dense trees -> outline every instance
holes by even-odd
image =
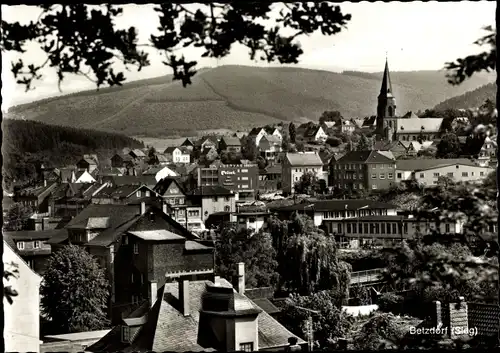
[[[9,209],[4,219],[4,230],[11,231],[15,231],[24,230],[28,229],[28,223],[29,219],[34,212],[33,208],[29,206],[26,206],[21,203],[14,203]]]
[[[235,278],[237,269],[236,266],[238,262],[245,262],[245,275],[246,285],[250,288],[273,286],[277,283],[278,274],[276,271],[278,264],[276,260],[276,252],[272,245],[271,234],[260,232],[253,235],[247,230],[237,231],[236,227],[227,226],[221,229],[216,239],[216,269],[218,274],[223,277],[230,279]]]
[[[319,124],[322,125],[326,122],[335,122],[335,125],[340,125],[342,118],[342,114],[338,111],[325,111],[323,113],[319,119]]]
[[[255,141],[252,137],[247,135],[242,138],[241,141],[242,148],[241,149],[241,153],[242,157],[251,161],[256,161],[256,160],[258,156],[258,149],[256,145]]]
[[[105,277],[104,269],[100,268],[95,258],[78,246],[70,245],[64,247],[59,251],[52,254],[48,262],[46,272],[40,290],[42,311],[51,321],[51,326],[60,333],[67,333],[104,329],[108,325],[106,310],[109,294],[109,285]]]
[[[292,121],[289,125],[289,131],[290,141],[291,143],[295,143],[296,141],[296,127],[294,123]]]
[[[368,138],[363,134],[361,134],[361,136],[356,148],[357,151],[362,151],[371,150],[371,144]]]
[[[310,195],[314,192],[320,192],[320,188],[319,179],[318,177],[315,173],[309,172],[308,173],[304,173],[301,177],[294,185],[294,189],[296,193],[301,194],[306,194]]]
[[[229,54],[234,43],[239,43],[250,49],[250,58],[284,64],[297,63],[303,51],[294,40],[301,35],[307,35],[320,31],[324,35],[333,35],[340,32],[352,16],[343,14],[338,6],[332,6],[326,2],[316,3],[288,3],[282,6],[276,26],[271,29],[259,23],[260,19],[267,19],[272,9],[272,3],[258,4],[234,3],[199,5],[196,11],[182,4],[164,3],[155,7],[159,20],[158,35],[151,35],[149,43],[138,43],[138,34],[135,27],[120,29],[115,28],[114,19],[122,14],[122,7],[103,4],[96,9],[84,4],[40,6],[41,12],[38,21],[23,25],[18,22],[2,21],[1,51],[11,51],[23,53],[26,44],[37,43],[48,59],[40,66],[32,64],[25,65],[23,59],[12,64],[12,71],[17,81],[28,89],[33,88],[33,81],[42,79],[41,69],[47,65],[56,68],[59,83],[69,74],[83,75],[95,82],[97,87],[104,85],[121,85],[126,79],[123,72],[115,72],[112,64],[119,60],[127,67],[136,66],[138,70],[150,64],[147,53],[139,48],[146,46],[165,54],[164,64],[172,68],[174,80],[181,80],[184,86],[191,84],[191,79],[196,73],[196,61],[190,61],[183,56],[178,58],[175,53],[183,47],[204,48],[202,57],[223,58]],[[292,32],[289,36],[283,34],[282,29]]]
[[[450,132],[445,134],[441,137],[440,143],[438,143],[436,155],[437,158],[457,158],[460,154],[461,150],[461,146],[458,138],[455,133]]]

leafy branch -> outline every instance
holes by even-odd
[[[250,49],[250,58],[285,64],[296,63],[303,52],[295,39],[302,35],[309,35],[319,30],[325,35],[333,35],[341,31],[350,19],[352,15],[342,13],[339,7],[324,2],[316,3],[287,3],[279,14],[278,25],[269,29],[256,20],[267,20],[272,9],[271,3],[237,2],[222,4],[202,4],[198,10],[190,10],[185,5],[166,2],[154,7],[159,19],[158,35],[151,35],[149,44],[138,44],[138,32],[134,26],[124,30],[116,30],[114,20],[124,12],[120,6],[101,5],[96,9],[84,4],[60,5],[41,5],[42,11],[37,21],[24,25],[2,21],[1,48],[4,53],[10,51],[25,53],[25,44],[35,41],[48,57],[41,65],[25,64],[22,59],[12,64],[11,70],[18,83],[25,86],[27,91],[33,89],[33,81],[43,79],[42,69],[48,66],[56,68],[59,87],[67,74],[81,75],[95,83],[98,89],[103,85],[121,85],[126,79],[123,72],[115,72],[112,66],[120,62],[129,70],[129,65],[136,66],[138,71],[150,65],[149,54],[138,48],[147,47],[156,49],[165,57],[163,64],[173,69],[173,79],[181,81],[184,86],[188,85],[195,74],[197,62],[173,53],[187,47],[206,48],[201,57],[222,58],[228,55],[233,44],[238,43]],[[292,29],[296,32],[289,36],[280,34],[282,28]]]

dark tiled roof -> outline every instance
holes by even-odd
[[[189,195],[196,196],[225,196],[234,195],[234,193],[230,190],[218,185],[214,185],[216,186],[206,186],[197,188],[188,193]]]
[[[83,210],[67,224],[65,228],[83,228],[87,227],[89,219],[105,217],[109,218],[108,228],[115,228],[127,222],[140,214],[140,208],[135,206],[121,205],[101,205],[91,204]]]
[[[353,151],[346,153],[343,157],[339,159],[339,163],[351,162],[364,163],[391,163],[395,161],[382,154],[377,151]]]
[[[153,190],[160,195],[164,195],[165,193],[171,185],[173,183],[178,187],[180,191],[184,193],[184,192],[183,188],[179,185],[178,181],[174,178],[170,178],[166,177],[168,178],[161,179],[155,186]]]
[[[202,299],[207,290],[207,286],[214,285],[209,281],[191,281],[189,285],[189,298],[190,316],[184,316],[179,309],[179,291],[177,282],[168,283],[158,290],[158,299],[150,312],[148,321],[131,345],[126,346],[120,342],[120,326],[116,327],[99,341],[86,349],[93,352],[102,351],[121,351],[125,352],[142,351],[170,351],[174,352],[193,351],[214,351],[217,344],[210,333],[210,329],[204,327],[200,321],[200,312],[202,308]],[[295,336],[264,311],[259,310],[258,306],[253,303],[248,299],[233,290],[234,299],[234,305],[261,311],[258,315],[258,324],[259,348],[263,349],[288,346],[288,338]],[[231,284],[222,278],[218,285],[232,289]],[[305,342],[298,338],[300,344]]]
[[[111,182],[117,186],[128,185],[145,185],[152,186],[156,185],[156,180],[154,176],[146,175],[132,176],[128,175],[130,176],[108,176],[103,178],[103,181],[108,180],[112,181]]]
[[[193,140],[192,142],[189,138],[186,138],[182,144],[180,145],[183,146],[194,146]]]
[[[20,241],[39,240],[50,239],[55,237],[67,231],[63,229],[52,229],[54,230],[31,231],[11,231],[3,232],[4,236],[7,236],[14,240]]]
[[[222,137],[222,139],[227,146],[241,146],[241,142],[239,138],[231,136],[226,136]]]
[[[267,313],[267,314],[272,315],[280,312],[280,308],[279,310],[269,299],[265,298],[261,298],[257,299],[253,299],[253,302],[259,307]]]
[[[276,207],[272,210],[281,211],[291,211],[309,209],[320,212],[330,211],[356,210],[367,205],[366,209],[396,209],[397,207],[391,204],[368,200],[356,200],[352,199],[350,200],[323,200],[311,202],[307,202],[300,204],[282,207]]]
[[[497,336],[500,326],[500,310],[499,306],[495,304],[490,304],[476,303],[468,302],[468,319],[469,327],[473,327],[478,329],[478,336]]]
[[[400,170],[417,171],[431,169],[438,167],[440,167],[457,164],[469,166],[477,166],[474,162],[468,159],[463,158],[461,159],[432,159],[398,160],[396,162],[396,169]]]

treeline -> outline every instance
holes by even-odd
[[[2,124],[3,134],[3,145],[2,149],[3,159],[3,177],[4,187],[9,188],[14,181],[24,183],[33,181],[40,177],[36,172],[41,163],[51,166],[63,166],[75,164],[84,154],[96,153],[100,156],[106,156],[125,147],[134,148],[143,148],[144,144],[140,141],[123,135],[99,131],[49,125],[34,121],[5,119]]]
[[[45,150],[52,150],[61,148],[64,143],[77,145],[90,150],[103,149],[118,149],[126,147],[135,148],[144,148],[143,143],[135,139],[120,134],[91,130],[49,125],[43,123],[27,120],[17,120],[7,119],[3,121],[3,140],[4,150],[24,153],[29,152],[33,153]]]
[[[453,97],[442,102],[435,106],[434,110],[459,109],[464,109],[480,107],[488,98],[494,102],[496,101],[496,87],[494,83],[491,83],[480,87],[472,91],[467,92],[464,94],[459,96]]]

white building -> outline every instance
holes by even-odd
[[[169,147],[164,151],[164,155],[168,157],[167,158],[171,159],[173,163],[181,163],[186,164],[190,163],[191,156],[190,154],[190,150],[186,147]]]
[[[180,175],[166,166],[153,166],[155,167],[151,167],[144,172],[143,175],[152,175],[155,177],[156,181],[159,181],[167,177],[176,177]]]
[[[294,186],[305,173],[311,172],[320,178],[324,177],[323,172],[323,162],[317,153],[313,152],[300,152],[298,153],[287,153],[282,163],[282,188],[284,192],[294,193]]]
[[[96,181],[96,179],[86,170],[79,170],[81,171],[74,172],[74,179],[73,183],[95,183]]]
[[[4,308],[4,339],[6,352],[40,352],[40,346],[40,286],[42,278],[31,269],[25,261],[20,258],[4,239],[4,251],[3,255],[4,271],[11,268],[11,263],[17,264],[18,278],[11,278],[7,281],[4,277],[4,287],[10,286],[19,294],[14,297],[11,305],[4,296],[3,302]]]

